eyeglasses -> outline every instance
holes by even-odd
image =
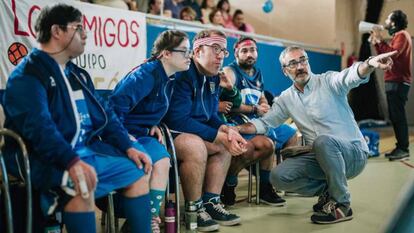
[[[73,29],[78,32],[82,34],[82,33],[86,33],[86,31],[84,27],[82,26],[84,25],[79,24],[77,25],[59,25],[59,26]]]
[[[308,58],[306,57],[301,57],[299,60],[299,61],[294,60],[289,62],[288,64],[284,65],[283,66],[283,67],[287,67],[291,69],[295,69],[297,68],[299,64],[303,65],[303,66],[308,64]]]
[[[222,51],[223,53],[225,58],[227,58],[229,55],[229,53],[227,49],[226,48],[222,48],[218,45],[215,44],[211,45],[205,45],[203,46],[207,46],[212,48],[214,53],[217,55],[219,55]]]
[[[170,49],[172,50],[168,50],[172,52],[177,52],[182,53],[185,58],[188,58],[192,56],[193,52],[191,49],[182,50],[176,49]]]

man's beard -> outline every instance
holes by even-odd
[[[245,70],[249,70],[253,68],[256,62],[255,60],[254,62],[250,63],[246,61],[247,62],[239,62],[240,69],[241,68]]]
[[[307,83],[309,79],[309,71],[301,70],[300,70],[296,72],[294,76],[289,74],[288,75],[291,80],[295,83],[297,83],[301,85],[303,85]],[[300,79],[297,78],[298,75],[302,75],[300,74],[305,74],[306,76],[306,78]]]

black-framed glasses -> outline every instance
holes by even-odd
[[[283,67],[287,67],[291,69],[295,69],[297,68],[299,64],[303,65],[303,66],[308,64],[308,58],[306,57],[301,57],[298,61],[294,60],[289,62],[288,64],[284,65],[283,66]]]
[[[183,50],[177,49],[170,49],[172,50],[168,50],[172,52],[177,52],[182,53],[185,58],[191,57],[193,53],[194,52],[190,49]]]
[[[212,48],[214,53],[217,55],[219,55],[222,51],[223,53],[225,58],[227,58],[229,55],[229,53],[227,49],[226,48],[222,48],[218,45],[215,44],[211,45],[205,45],[203,46],[207,46]]]
[[[86,31],[84,27],[82,26],[84,25],[78,24],[76,25],[59,25],[60,27],[64,27],[73,29],[78,32],[82,34],[82,33],[86,33]]]

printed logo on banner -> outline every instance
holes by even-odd
[[[92,80],[98,89],[112,89],[118,81],[122,77],[129,72],[131,68],[137,65],[137,61],[141,61],[145,59],[147,51],[146,15],[142,13],[117,9],[70,0],[58,0],[57,2],[72,5],[80,10],[84,14],[82,17],[83,26],[88,33],[85,46],[84,53],[72,60],[73,63],[87,71],[91,76]],[[19,63],[34,47],[38,47],[36,40],[35,23],[43,7],[55,5],[57,0],[4,0],[0,2],[0,26],[2,34],[2,39],[0,50],[3,56],[0,56],[0,89],[4,89],[7,82],[7,78],[13,70]]]
[[[17,42],[13,42],[9,47],[7,53],[8,51],[8,57],[10,62],[15,66],[28,54],[28,50],[26,46],[24,44]]]

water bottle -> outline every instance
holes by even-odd
[[[194,201],[190,201],[185,203],[185,221],[186,233],[196,233],[197,231],[197,211],[198,209]]]
[[[175,233],[177,232],[176,223],[176,213],[175,204],[170,200],[166,203],[165,214],[165,233]]]
[[[47,221],[45,226],[44,229],[44,233],[61,233],[61,226],[59,222],[58,222],[54,216],[51,216]]]

